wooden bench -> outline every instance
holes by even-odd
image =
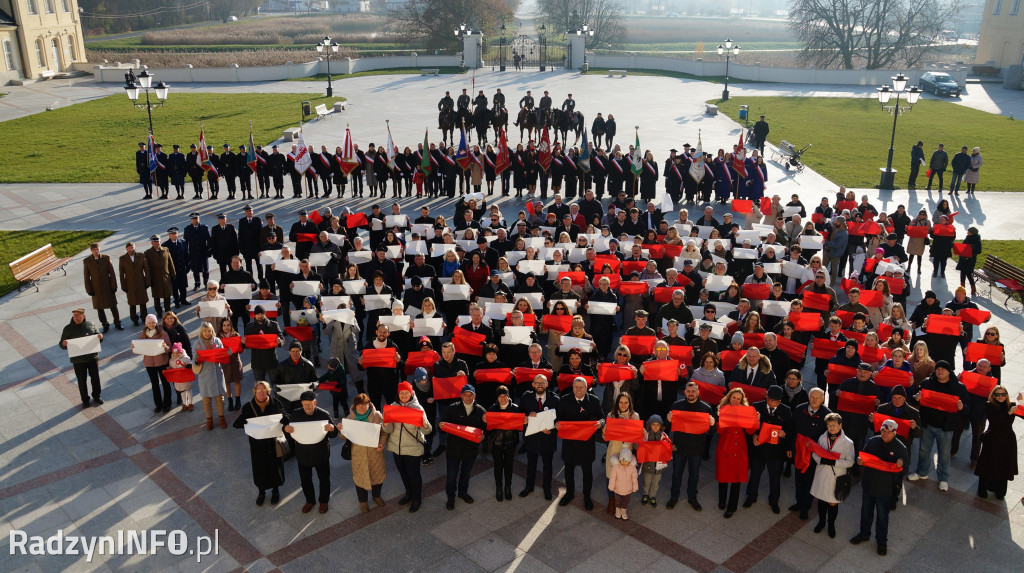
[[[57,269],[61,269],[66,277],[66,265],[72,258],[57,258],[50,243],[46,245],[10,263],[9,266],[15,279],[19,282],[19,293],[24,282],[35,287],[38,293],[38,283],[44,276]]]
[[[321,119],[327,117],[334,113],[333,109],[329,110],[325,104],[320,104],[316,106],[314,110],[320,120]]]
[[[1004,306],[1008,303],[1010,297],[1020,298],[1020,295],[1024,294],[1024,270],[1010,264],[996,256],[987,255],[982,268],[974,271],[974,276],[990,284],[990,299],[992,288],[996,288],[1007,294]]]
[[[441,71],[437,68],[433,68],[431,69],[421,69],[421,75],[439,75],[439,71]]]
[[[709,115],[716,116],[719,110],[718,106],[711,104],[706,104],[705,109],[705,113]]]
[[[40,79],[45,81],[51,79],[56,76],[56,72],[52,70],[45,70],[40,73]]]
[[[287,141],[296,141],[301,130],[297,127],[294,127],[283,130],[283,139]]]
[[[611,77],[615,75],[620,75],[620,77],[626,77],[627,75],[627,70],[623,69],[609,69],[609,76],[607,77]]]

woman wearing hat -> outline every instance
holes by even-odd
[[[256,500],[256,506],[263,506],[266,490],[272,489],[271,504],[277,504],[280,499],[279,487],[284,484],[285,478],[282,458],[277,455],[277,438],[257,439],[250,436],[248,440],[249,444],[253,481],[260,492]],[[283,418],[283,423],[287,424],[287,416],[282,405],[276,398],[272,397],[270,384],[265,381],[258,381],[253,388],[253,399],[243,405],[240,413],[233,423],[234,428],[243,429],[247,419],[264,416],[279,415]]]
[[[385,503],[381,496],[382,485],[386,478],[386,462],[384,449],[389,440],[389,436],[382,427],[379,437],[379,442],[376,447],[363,446],[353,443],[351,447],[351,469],[361,513],[369,513],[368,499],[370,492],[377,507],[383,507]],[[344,419],[374,424],[383,424],[383,417],[376,409],[367,394],[361,393],[354,398],[351,410]],[[345,421],[338,422],[338,429],[343,430]]]
[[[980,147],[973,147],[970,158],[971,162],[969,167],[963,177],[963,181],[966,185],[967,189],[967,195],[972,196],[974,195],[979,178],[979,172],[983,162],[982,156],[980,152]]]
[[[171,405],[171,390],[169,382],[164,378],[163,371],[169,363],[169,352],[172,344],[167,332],[158,325],[156,315],[150,314],[145,317],[143,329],[138,338],[144,340],[162,340],[164,352],[154,356],[143,356],[143,363],[150,380],[155,405],[154,412],[169,412]]]
[[[393,457],[405,489],[405,494],[399,501],[399,505],[410,504],[410,514],[419,510],[422,500],[422,492],[421,461],[424,451],[425,434],[431,432],[432,426],[424,412],[419,425],[395,422],[383,424],[382,431],[388,435],[387,450],[393,453]],[[423,408],[417,399],[411,383],[403,382],[398,385],[398,400],[391,405],[399,407],[415,409],[423,413]]]

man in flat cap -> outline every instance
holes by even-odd
[[[176,144],[173,147],[173,151],[168,157],[168,161],[167,166],[170,173],[171,183],[174,187],[176,192],[176,200],[184,200],[184,192],[185,178],[187,171],[186,156],[180,152],[180,146]]]
[[[190,267],[188,245],[184,239],[180,238],[178,227],[171,227],[167,230],[169,238],[161,244],[170,254],[176,272],[171,282],[175,309],[187,304],[187,294],[188,274]]]
[[[187,245],[190,267],[193,275],[194,291],[201,291],[201,285],[205,285],[209,280],[209,264],[208,260],[211,253],[211,235],[210,230],[206,225],[199,222],[199,215],[196,211],[189,214],[190,222],[184,229],[184,240]],[[200,282],[200,275],[203,281]]]
[[[98,352],[70,357],[78,383],[83,408],[90,406],[90,397],[89,390],[86,385],[87,379],[91,377],[91,397],[97,406],[104,403],[100,397],[101,391],[98,363]],[[71,321],[63,328],[60,343],[60,348],[67,348],[68,340],[96,335],[102,341],[103,335],[98,332],[94,324],[85,318],[85,309],[80,307],[73,310]]]
[[[176,293],[173,282],[177,274],[177,270],[169,250],[161,245],[160,236],[155,234],[150,237],[150,247],[145,253],[145,258],[147,263],[151,290],[156,314],[160,316],[171,309],[171,299]]]
[[[227,216],[223,213],[217,214],[218,224],[211,229],[210,251],[220,268],[221,277],[226,273],[232,258],[239,253],[238,237],[234,226],[227,222]]]

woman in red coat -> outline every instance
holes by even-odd
[[[753,434],[753,429],[747,430],[735,427],[723,428],[717,424],[719,437],[716,448],[716,479],[719,483],[719,509],[725,510],[724,518],[730,518],[737,509],[740,490],[740,484],[748,482],[748,447],[746,434]],[[724,405],[740,406],[749,406],[748,402],[742,389],[737,388],[730,390],[719,403],[719,413]]]
[[[470,285],[474,296],[479,293],[484,285],[488,281],[490,274],[490,270],[487,264],[483,260],[479,251],[474,251],[470,256],[469,260],[463,265],[463,272],[467,281]]]

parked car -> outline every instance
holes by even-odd
[[[961,87],[953,77],[946,73],[938,72],[927,72],[921,75],[920,83],[920,87],[923,91],[932,93],[936,95],[945,95],[955,97],[961,96]]]

